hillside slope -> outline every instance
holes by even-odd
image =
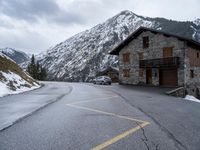
[[[7,56],[13,60],[18,64],[20,64],[30,60],[30,57],[25,53],[19,50],[18,50],[11,48],[0,48],[0,52]]]
[[[91,78],[95,76],[98,71],[108,66],[118,67],[118,58],[115,56],[107,55],[110,50],[138,28],[142,26],[164,31],[186,37],[196,39],[194,40],[200,41],[200,24],[198,19],[193,22],[181,22],[169,20],[162,18],[150,18],[137,15],[130,11],[124,11],[109,19],[105,22],[94,27],[90,29],[75,35],[65,41],[58,44],[54,47],[49,49],[44,53],[37,56],[37,59],[48,69],[49,75],[49,79],[55,80],[72,81],[87,81]]]
[[[23,71],[14,61],[2,53],[0,51],[0,97],[3,96],[10,94],[15,94],[26,91],[41,87],[40,86],[40,84]]]

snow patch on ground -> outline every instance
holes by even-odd
[[[195,102],[199,102],[200,104],[200,100],[196,98],[195,97],[190,95],[186,95],[185,100],[194,101]]]
[[[7,95],[10,91],[4,83],[0,82],[0,97]]]
[[[1,81],[0,82],[0,97],[1,97],[12,94],[18,94],[23,92],[28,91],[39,88],[41,86],[36,83],[32,83],[35,85],[32,85],[18,75],[10,71],[8,73],[0,71],[0,72],[5,79]],[[15,89],[12,89],[9,85],[12,81],[12,87]]]

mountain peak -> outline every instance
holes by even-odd
[[[126,16],[124,17],[129,16],[134,17],[135,16],[140,17],[140,16],[136,14],[129,10],[124,10],[122,11],[112,18],[115,18],[117,15],[117,17],[122,16]]]
[[[0,49],[1,52],[6,53],[12,54],[16,51],[14,49],[7,47],[5,48]]]
[[[200,18],[198,18],[192,22],[198,26],[200,25]]]
[[[121,15],[135,15],[132,11],[128,10],[124,10],[119,13]]]
[[[18,64],[22,63],[29,60],[30,59],[28,55],[27,54],[23,52],[12,48],[7,47],[5,48],[0,48],[0,52],[2,53],[13,60]]]
[[[195,34],[195,39],[199,39],[199,33],[195,29],[191,29],[191,24],[179,23],[165,19],[143,17],[133,13],[133,11],[125,10],[104,22],[90,29],[77,34],[52,48],[48,49],[46,54],[37,56],[37,57],[41,64],[47,68],[48,70],[49,79],[68,81],[87,81],[96,76],[96,73],[103,68],[111,67],[118,67],[118,58],[114,56],[108,55],[108,51],[112,50],[118,44],[125,39],[133,32],[141,26],[156,29],[162,30],[166,32],[173,33],[182,36],[186,36],[187,33],[190,37]]]

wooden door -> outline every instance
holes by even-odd
[[[160,77],[160,85],[167,86],[177,86],[178,82],[177,71],[177,69],[173,69],[167,70],[167,69],[165,70],[160,70],[160,71],[159,75],[160,73],[159,79]]]
[[[164,48],[163,49],[163,58],[173,57],[173,47],[166,47]]]
[[[146,84],[152,84],[152,69],[148,69],[147,71],[146,69]]]

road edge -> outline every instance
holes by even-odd
[[[19,118],[10,124],[4,127],[0,128],[0,132],[1,132],[7,129],[13,125],[32,115],[37,112],[54,103],[60,100],[65,96],[70,94],[72,92],[73,88],[70,84],[68,87],[69,87],[69,91],[68,89],[67,93],[61,95],[53,99],[50,99],[49,102],[43,105],[42,105],[31,112],[27,114],[26,115]],[[38,88],[39,90],[42,86],[43,88],[45,85],[44,83],[40,88]],[[36,89],[34,89],[34,90],[38,90]],[[28,90],[27,92],[29,92]]]

